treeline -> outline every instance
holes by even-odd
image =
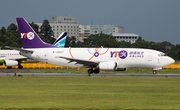
[[[158,43],[146,41],[140,37],[138,39],[135,43],[131,44],[130,42],[120,41],[122,42],[117,42],[115,38],[113,36],[104,34],[100,33],[102,34],[91,35],[86,39],[84,39],[84,42],[80,42],[80,41],[77,42],[75,37],[67,37],[65,47],[99,47],[104,46],[102,47],[121,48],[141,48],[152,49],[161,51],[165,53],[169,56],[173,58],[177,61],[180,60],[180,46],[179,44],[175,45],[171,44],[172,43],[166,41]],[[21,40],[20,36],[19,31],[16,25],[16,24],[11,23],[13,24],[9,25],[7,29],[4,27],[3,26],[0,30],[0,46],[3,50],[5,46],[17,47],[21,48],[22,46]],[[40,27],[36,24],[32,23],[34,22],[28,24],[32,25],[31,26],[41,38],[43,41],[48,43],[53,44],[55,40],[52,36],[54,36],[53,33],[52,28],[49,24],[48,20],[44,20],[42,26]]]

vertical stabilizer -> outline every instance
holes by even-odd
[[[47,43],[43,42],[37,34],[31,27],[28,23],[24,18],[16,18],[20,34],[23,47],[24,48],[59,48],[57,47]]]
[[[67,34],[67,32],[62,32],[57,39],[53,44],[55,46],[62,48],[64,48],[66,40]]]

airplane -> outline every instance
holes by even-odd
[[[150,49],[128,48],[74,48],[59,48],[53,45],[48,44],[43,42],[40,38],[27,22],[24,18],[16,18],[20,34],[23,47],[23,49],[18,49],[20,50],[20,54],[26,57],[34,60],[51,64],[60,66],[75,67],[81,68],[82,67],[88,67],[88,73],[92,74],[93,73],[97,74],[101,71],[125,71],[129,68],[153,68],[153,73],[155,74],[158,72],[155,72],[163,67],[175,62],[172,58],[167,56],[165,53],[158,51]],[[26,33],[27,37],[23,37]]]
[[[6,67],[9,69],[11,69],[13,65],[14,66],[18,66],[18,69],[22,69],[24,67],[21,65],[22,61],[26,61],[27,59],[27,57],[25,57],[19,54],[19,51],[15,50],[0,50],[0,65],[8,66]],[[53,44],[55,46],[62,48],[64,48],[65,43],[67,35],[67,32],[62,32]]]

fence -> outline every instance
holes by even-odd
[[[173,63],[173,64],[163,67],[165,69],[180,69],[180,63]]]
[[[38,68],[38,69],[42,68],[46,68],[53,69],[54,68],[55,69],[62,68],[60,69],[64,68],[68,69],[68,67],[58,66],[45,63],[39,62],[37,63],[22,63],[23,68],[27,68],[28,69],[32,68],[33,69]],[[173,63],[173,64],[163,67],[163,69],[180,69],[180,63]],[[2,65],[0,65],[0,68],[8,68],[6,66]],[[18,66],[14,66],[11,68],[18,68]]]
[[[28,108],[24,109],[26,108],[21,108],[17,106],[14,104],[13,105],[5,108],[0,109],[1,110],[112,110],[110,109],[101,108],[99,107],[94,105],[89,107],[83,108],[71,108],[73,109],[69,108],[64,108],[57,106],[53,104],[53,105],[42,109],[40,108]],[[152,110],[152,109],[143,109],[135,106],[131,106],[123,109],[112,109],[115,110]],[[180,108],[178,108],[173,106],[165,109],[156,109],[157,110],[180,110]],[[156,110],[154,108],[153,110]]]
[[[54,68],[55,69],[62,68],[60,69],[64,68],[68,69],[68,67],[58,66],[45,63],[39,62],[37,63],[24,63],[20,64],[24,67],[23,68],[31,69],[32,68],[33,69],[38,68],[38,69],[42,68],[46,68],[53,69]],[[0,68],[8,68],[6,66],[2,65],[0,65]],[[18,66],[14,66],[11,68],[18,68]]]

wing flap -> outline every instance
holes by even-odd
[[[82,64],[88,66],[92,66],[90,67],[95,66],[96,66],[100,63],[98,62],[87,60],[78,59],[74,58],[63,57],[59,56],[61,57],[55,57],[58,58],[62,58],[70,61],[67,63],[76,62],[76,64]]]

